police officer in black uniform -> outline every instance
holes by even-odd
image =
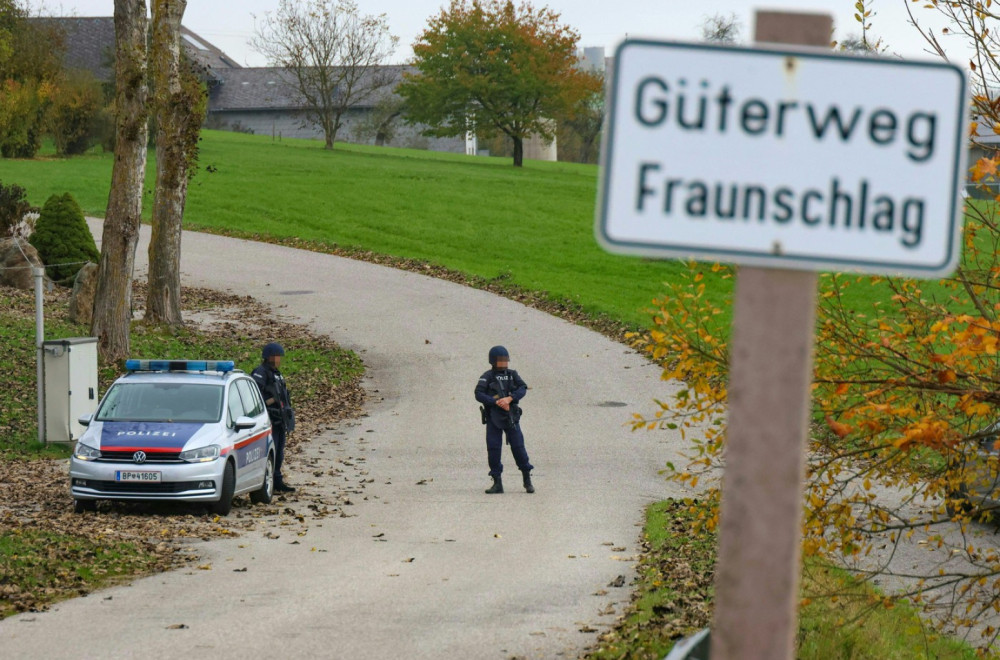
[[[486,426],[486,440],[492,487],[484,492],[488,494],[504,493],[501,477],[503,468],[501,460],[504,433],[518,467],[522,471],[524,488],[529,494],[535,491],[530,476],[531,466],[524,444],[524,439],[519,425],[520,413],[519,402],[526,394],[527,386],[515,370],[508,368],[509,352],[502,346],[493,346],[489,352],[489,361],[493,368],[481,376],[475,389],[475,398],[482,403],[483,422]]]
[[[272,342],[265,345],[262,350],[262,363],[252,371],[252,375],[262,394],[272,425],[272,434],[275,445],[274,487],[276,492],[293,492],[295,489],[284,482],[281,470],[286,442],[286,433],[294,430],[294,413],[285,381],[279,369],[285,351],[279,343]]]

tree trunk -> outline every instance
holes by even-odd
[[[148,323],[178,325],[183,323],[180,301],[180,267],[182,222],[187,190],[189,153],[187,134],[189,118],[194,111],[185,95],[180,78],[180,27],[187,0],[153,0],[153,31],[151,61],[153,70],[154,104],[157,122],[156,153],[157,168],[152,220],[152,236],[148,251],[149,259],[148,286],[145,318]]]
[[[330,150],[334,149],[334,143],[336,131],[336,127],[328,115],[324,116],[323,127],[325,139],[325,149]]]
[[[513,141],[513,165],[516,167],[523,167],[523,139],[519,137],[512,137]]]
[[[130,334],[133,268],[141,214],[143,185],[146,161],[147,127],[146,43],[147,23],[145,0],[115,0],[114,18],[116,38],[116,143],[111,188],[103,230],[102,249],[91,333],[98,338],[99,351],[106,360],[113,360],[127,357],[130,347]]]

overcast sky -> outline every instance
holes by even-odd
[[[835,37],[860,35],[860,27],[853,17],[855,0],[769,0],[762,2],[742,0],[538,0],[531,3],[536,7],[547,6],[561,14],[562,21],[580,32],[580,46],[604,46],[609,55],[625,36],[678,40],[699,40],[701,23],[712,14],[735,15],[744,27],[743,40],[748,41],[751,35],[754,9],[785,9],[834,13]],[[267,62],[246,45],[254,30],[254,16],[260,17],[278,7],[278,0],[189,0],[183,23],[245,66],[266,66]],[[438,13],[447,0],[356,0],[363,14],[387,14],[392,33],[400,37],[400,44],[393,62],[405,62],[412,54],[411,45],[425,27],[429,17]],[[885,40],[892,52],[907,58],[928,58],[924,44],[910,22],[905,9],[910,0],[874,0],[873,31]],[[46,15],[77,16],[113,16],[113,0],[31,0],[32,11]],[[916,2],[911,6],[921,24],[940,27],[937,11],[924,9]],[[964,64],[963,48],[952,40],[955,63]]]

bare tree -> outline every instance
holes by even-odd
[[[705,17],[700,27],[703,40],[708,42],[724,44],[734,44],[739,41],[742,25],[735,14],[729,14],[728,16],[721,14],[713,14],[715,15]]]
[[[110,194],[103,230],[102,248],[91,333],[98,338],[99,350],[106,359],[124,358],[129,353],[134,260],[140,222],[147,149],[147,123],[146,44],[148,24],[146,0],[115,0],[114,11],[116,54],[116,90],[115,107],[117,136]]]
[[[148,251],[149,265],[146,319],[149,323],[182,324],[180,300],[180,266],[182,221],[187,191],[189,165],[196,151],[204,101],[200,85],[191,81],[185,81],[181,70],[180,27],[187,0],[153,0],[153,30],[151,60],[154,95],[153,102],[156,118],[156,158],[157,168],[152,220],[152,236]]]
[[[352,0],[309,0],[305,2],[282,0],[276,13],[267,13],[250,42],[253,48],[268,58],[272,65],[285,68],[290,75],[290,84],[301,98],[307,113],[308,121],[324,130],[326,149],[332,149],[346,111],[353,105],[370,100],[379,90],[393,83],[396,79],[381,67],[396,48],[398,38],[390,34],[386,15],[362,15]]]

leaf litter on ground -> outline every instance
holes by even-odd
[[[364,489],[363,478],[354,485],[346,480],[339,485],[309,477],[294,494],[276,496],[271,505],[252,505],[246,496],[237,497],[229,517],[210,516],[202,505],[159,502],[149,503],[101,502],[96,513],[74,514],[68,484],[68,458],[53,459],[27,449],[35,434],[34,293],[0,286],[0,361],[8,373],[0,432],[8,438],[8,446],[0,446],[0,618],[24,611],[41,611],[57,600],[90,593],[94,589],[195,562],[198,558],[198,542],[257,530],[274,539],[278,536],[269,530],[292,526],[302,536],[317,519],[348,516],[341,507]],[[297,430],[289,435],[285,458],[290,480],[328,473],[331,467],[302,451],[309,441],[361,415],[365,392],[361,386],[362,364],[355,354],[340,349],[332,340],[282,318],[252,298],[200,288],[184,288],[182,298],[185,322],[184,328],[164,329],[133,323],[132,350],[148,358],[206,357],[203,352],[223,350],[227,354],[210,356],[237,361],[237,367],[249,371],[258,363],[260,347],[268,341],[281,341],[289,353],[285,364],[297,417]],[[55,336],[87,336],[88,328],[70,323],[68,316],[68,290],[57,288],[45,294],[46,331]],[[101,365],[99,380],[102,393],[121,372],[115,366]],[[138,318],[145,295],[143,283],[136,281],[133,293]],[[339,437],[331,434],[329,442],[339,443]],[[306,364],[294,363],[298,355]]]

